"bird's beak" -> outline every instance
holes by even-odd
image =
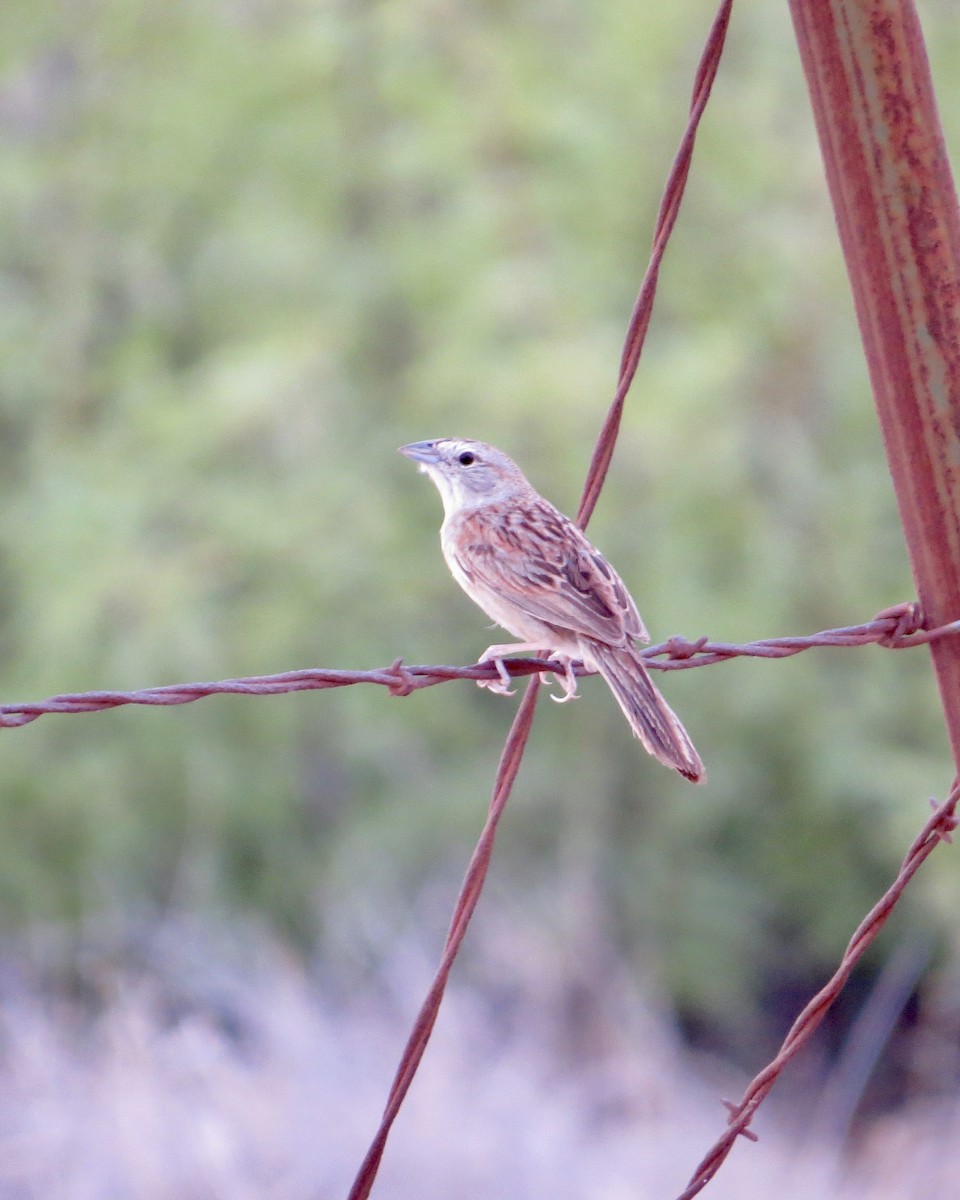
[[[436,448],[436,441],[423,441],[406,445],[399,448],[399,452],[410,459],[423,464],[435,465],[440,459],[440,455]]]

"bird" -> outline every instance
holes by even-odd
[[[398,452],[415,462],[438,488],[444,507],[441,548],[452,575],[469,597],[496,623],[521,641],[488,646],[478,661],[495,665],[499,678],[477,682],[500,694],[513,694],[503,656],[513,653],[550,652],[564,695],[552,697],[562,703],[578,695],[574,661],[603,676],[634,733],[651,755],[695,783],[706,779],[703,763],[684,727],[652,681],[635,642],[650,640],[633,598],[614,569],[574,523],[535,490],[518,467],[505,453],[481,441],[444,437],[403,445]]]

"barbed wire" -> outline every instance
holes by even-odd
[[[756,1141],[756,1135],[749,1127],[755,1113],[785,1067],[809,1040],[842,990],[854,967],[884,926],[913,876],[940,841],[950,842],[952,833],[957,827],[956,807],[960,798],[960,782],[955,780],[947,797],[934,811],[910,847],[894,882],[856,929],[832,978],[806,1005],[789,1030],[776,1057],[751,1081],[739,1103],[723,1101],[729,1112],[728,1128],[711,1148],[696,1169],[688,1185],[676,1200],[690,1200],[701,1192],[715,1175],[740,1135]]]
[[[366,1200],[376,1176],[389,1133],[422,1058],[437,1018],[448,978],[480,896],[492,856],[497,828],[515,782],[532,726],[540,680],[536,674],[529,682],[506,740],[496,774],[486,821],[473,853],[458,895],[439,966],[427,995],[418,1013],[400,1061],[378,1129],[355,1178],[348,1200]]]
[[[475,664],[471,666],[406,665],[398,658],[391,666],[365,670],[310,668],[268,675],[168,685],[128,691],[94,691],[60,694],[41,701],[0,705],[0,729],[24,726],[44,715],[90,713],[131,705],[162,707],[186,704],[215,695],[272,695],[343,687],[369,683],[386,687],[396,697],[457,679],[484,681],[500,678],[493,664]],[[740,657],[781,659],[818,647],[853,647],[875,644],[894,650],[925,644],[960,631],[960,620],[926,632],[918,603],[896,605],[863,624],[843,627],[810,635],[773,638],[741,644],[712,641],[705,636],[692,641],[677,635],[641,651],[648,666],[658,670],[682,670],[725,662]],[[504,660],[506,670],[514,678],[559,671],[556,663],[547,658],[524,657]],[[593,674],[578,664],[574,669],[578,676]]]

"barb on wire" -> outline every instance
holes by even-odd
[[[326,689],[370,683],[386,687],[396,697],[456,679],[477,680],[498,679],[497,669],[490,663],[468,666],[406,665],[398,658],[391,666],[364,671],[311,668],[263,676],[169,685],[129,691],[96,691],[62,694],[37,702],[0,705],[0,728],[25,726],[43,715],[97,712],[127,705],[176,706],[218,694],[267,695]],[[872,621],[804,636],[788,636],[740,644],[710,641],[706,636],[692,641],[676,636],[641,651],[649,667],[661,670],[682,670],[729,661],[738,657],[785,658],[816,647],[851,647],[874,644],[897,650],[928,643],[960,631],[960,620],[927,632],[923,629],[917,604],[902,604],[878,614]],[[504,666],[513,678],[557,672],[557,665],[548,658],[505,659]],[[577,675],[590,674],[580,665],[574,668]]]
[[[811,1037],[842,990],[854,967],[885,924],[913,876],[940,841],[949,841],[958,824],[956,810],[960,795],[960,782],[955,780],[946,799],[934,811],[909,849],[895,880],[853,934],[835,974],[825,986],[807,1003],[787,1034],[776,1057],[752,1080],[738,1104],[724,1102],[729,1112],[728,1128],[714,1144],[697,1167],[687,1187],[677,1200],[691,1200],[703,1190],[720,1168],[740,1135],[757,1140],[749,1126],[758,1108],[786,1066]]]

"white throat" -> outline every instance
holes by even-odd
[[[441,498],[446,518],[449,518],[460,510],[467,501],[466,491],[458,479],[452,479],[440,469],[432,464],[426,463],[421,463],[419,468],[422,473],[428,475],[437,488]]]

